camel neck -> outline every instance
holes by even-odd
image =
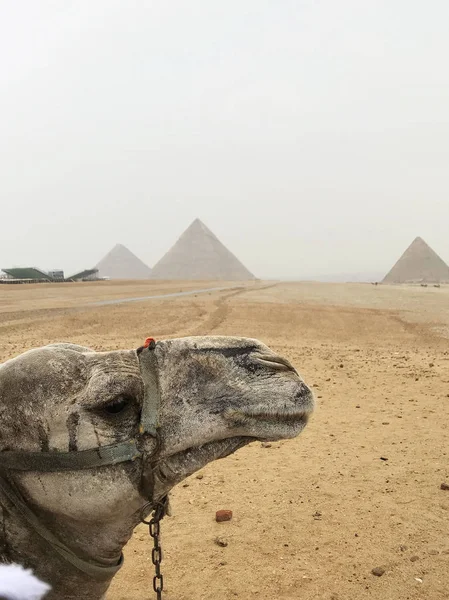
[[[42,539],[13,507],[9,507],[0,509],[0,562],[15,562],[33,570],[34,574],[52,586],[52,591],[47,595],[48,600],[84,599],[89,600],[102,600],[112,580],[114,572],[100,578],[88,576],[54,551],[52,547],[47,541]],[[62,532],[59,536],[62,543],[70,547],[73,552],[87,562],[93,561],[97,566],[102,566],[107,571],[116,566],[121,556],[121,550],[132,533],[135,523],[130,522],[127,528],[112,527],[107,524],[96,524],[90,523],[81,528],[65,519],[63,523],[58,523],[56,519],[50,519],[46,516],[39,515],[48,530]]]

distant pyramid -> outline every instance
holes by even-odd
[[[96,266],[99,271],[99,277],[108,277],[112,279],[149,279],[151,276],[151,269],[127,248],[121,244],[117,244]]]
[[[384,278],[383,283],[438,283],[449,282],[449,267],[428,245],[422,238],[417,237],[407,249],[390,271]]]
[[[218,239],[200,220],[196,219],[181,236],[175,244],[152,269],[152,278],[156,279],[177,280],[224,280],[231,281],[256,279],[253,275]]]

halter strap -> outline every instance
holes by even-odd
[[[144,396],[141,415],[140,430],[141,434],[147,433],[154,437],[158,437],[160,399],[159,382],[156,356],[154,350],[156,343],[152,338],[148,338],[145,343],[144,349],[139,353],[139,358],[141,374],[144,385]]]
[[[22,471],[57,472],[61,471],[82,470],[117,464],[128,461],[132,461],[141,456],[142,453],[138,450],[135,439],[128,441],[81,451],[63,452],[56,451],[44,452],[4,451],[0,453],[0,470],[7,469]]]

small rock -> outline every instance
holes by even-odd
[[[216,545],[217,545],[221,547],[227,547],[228,545],[228,541],[225,539],[221,537],[217,537],[214,541]]]
[[[398,548],[403,552],[404,552],[408,550],[408,546],[404,545],[402,545]]]
[[[340,365],[339,363],[339,368],[344,368],[344,366],[342,362]]]
[[[419,560],[419,556],[414,555],[414,557],[413,555],[410,559],[411,562],[415,562]]]
[[[442,483],[441,484],[440,489],[442,490],[449,491],[449,484],[448,484],[444,482]]]
[[[388,425],[391,423],[387,422],[382,422],[382,425]]]
[[[380,460],[384,461],[388,461],[388,458],[386,457],[382,457],[381,455]]]
[[[232,510],[218,510],[216,513],[216,522],[221,522],[230,521],[232,518],[233,514]]]
[[[185,488],[189,487],[189,485],[190,484],[186,483],[184,484],[183,485],[184,489]]]
[[[423,580],[421,578],[415,577],[415,581],[420,582],[418,583],[423,583]]]
[[[356,408],[358,408],[358,409],[362,407],[358,404],[357,406],[356,404]]]
[[[316,511],[313,515],[313,518],[316,520],[320,520],[322,516],[322,513],[320,511]]]
[[[196,474],[196,479],[201,480],[205,477],[204,476],[203,474],[198,474],[197,476]]]
[[[371,572],[374,576],[380,577],[385,574],[385,569],[384,569],[381,567],[375,567],[377,568],[373,568]]]
[[[262,448],[271,448],[272,446],[272,444],[268,442],[262,442],[261,445]]]
[[[429,367],[432,368],[434,367],[434,363],[430,362],[432,363],[429,363]]]
[[[219,564],[219,566],[226,566],[228,564],[227,561],[221,561]]]

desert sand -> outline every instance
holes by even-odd
[[[449,483],[449,287],[434,288],[306,283],[254,283],[220,292],[107,306],[88,306],[93,302],[115,298],[134,297],[206,287],[199,283],[127,282],[24,286],[0,286],[0,361],[36,346],[64,339],[100,350],[139,346],[148,335],[160,338],[209,334],[239,335],[259,338],[292,361],[316,395],[317,409],[304,433],[296,440],[274,443],[267,448],[256,442],[228,458],[212,464],[177,487],[170,496],[174,515],[163,522],[165,597],[172,600],[271,599],[384,600],[449,599],[449,491],[440,490],[441,482]],[[127,547],[125,565],[110,589],[108,600],[144,600],[152,598],[151,542],[144,526],[138,527]],[[216,524],[215,510],[233,509],[232,522]],[[370,572],[378,566],[386,572],[379,578]],[[227,547],[216,545],[217,536],[225,539]]]

